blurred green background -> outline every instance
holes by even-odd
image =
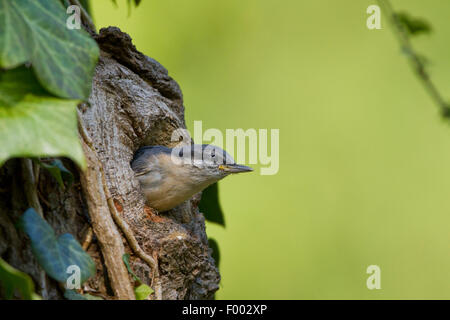
[[[226,215],[226,229],[208,222],[206,232],[220,244],[222,283],[217,295],[219,299],[386,299],[450,298],[450,254],[449,250],[450,204],[450,126],[440,118],[438,111],[411,70],[386,20],[382,18],[382,30],[368,30],[366,8],[377,1],[226,0],[146,0],[128,16],[126,1],[118,1],[118,7],[113,6],[110,0],[91,1],[96,27],[115,25],[130,34],[139,50],[161,62],[179,83],[184,93],[187,124],[192,130],[194,120],[202,120],[204,130],[208,128],[280,128],[280,171],[274,176],[261,176],[258,172],[228,178],[220,183],[221,202]],[[435,31],[430,35],[423,35],[414,40],[414,46],[431,60],[429,69],[439,88],[450,95],[450,20],[450,1],[393,0],[394,7],[430,21]],[[381,266],[381,290],[368,290],[366,268],[373,264]]]

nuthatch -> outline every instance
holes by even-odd
[[[230,155],[219,147],[210,145],[197,145],[193,144],[183,147],[169,148],[162,146],[148,146],[140,148],[135,154],[131,163],[131,167],[135,173],[135,176],[140,183],[142,191],[147,201],[147,204],[161,212],[169,210],[175,207],[212,184],[222,179],[230,174],[236,173],[253,171],[252,168],[242,165],[238,165]]]

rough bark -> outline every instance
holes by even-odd
[[[159,276],[163,299],[210,299],[218,288],[220,277],[208,246],[203,215],[198,210],[199,195],[166,213],[159,213],[145,205],[138,183],[134,178],[130,165],[134,152],[143,145],[157,145],[174,146],[170,136],[175,129],[185,128],[183,100],[179,86],[159,63],[137,51],[129,36],[112,27],[101,30],[96,39],[101,49],[101,55],[93,81],[92,93],[87,104],[80,107],[80,113],[85,131],[91,141],[91,148],[83,140],[83,147],[87,156],[89,169],[76,175],[75,184],[63,191],[45,170],[39,170],[38,192],[45,219],[50,223],[58,234],[70,232],[82,243],[92,226],[94,239],[87,250],[97,264],[97,274],[85,284],[85,291],[108,298],[130,298],[131,278],[126,274],[129,283],[118,285],[116,277],[123,279],[125,270],[121,258],[122,251],[131,253],[131,265],[137,275],[148,284],[155,285],[155,274]],[[0,170],[0,256],[17,268],[31,275],[39,288],[40,269],[33,257],[26,236],[15,228],[14,224],[29,205],[23,186],[20,161],[11,159]],[[157,261],[158,270],[152,270],[148,264],[134,255],[122,233],[113,220],[107,204],[107,196],[102,188],[102,170],[106,187],[118,213],[133,232],[140,247]],[[49,278],[48,283],[48,298],[61,298],[62,293],[57,283]],[[71,161],[64,159],[66,166],[74,172],[78,170]]]

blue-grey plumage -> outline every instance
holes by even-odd
[[[210,145],[190,145],[172,149],[162,146],[148,146],[140,148],[135,154],[133,159],[131,165],[136,177],[140,183],[142,191],[146,199],[148,205],[160,211],[167,211],[187,200],[210,185],[233,173],[249,172],[254,170],[249,167],[236,164],[233,158],[227,153],[219,147]]]

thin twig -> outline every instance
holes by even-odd
[[[129,226],[125,221],[118,213],[113,202],[113,199],[109,193],[109,189],[106,195],[109,208],[115,222],[119,227],[124,234],[126,239],[132,250],[136,255],[150,266],[153,272],[154,276],[152,280],[155,290],[155,295],[158,300],[162,300],[162,291],[159,274],[157,260],[152,257],[146,253],[144,251],[140,246],[134,236],[133,232]],[[107,190],[106,181],[105,182],[105,190]]]
[[[84,251],[87,251],[92,241],[93,237],[93,229],[90,227],[89,227],[86,233],[85,237],[83,241],[82,247]]]
[[[51,205],[45,198],[42,194],[40,190],[37,190],[37,193],[40,201],[41,201],[49,208],[51,208]]]
[[[439,108],[444,117],[450,117],[450,109],[449,105],[445,100],[431,79],[419,54],[416,53],[412,45],[407,31],[395,12],[389,0],[378,0],[378,2],[388,16],[394,32],[399,42],[402,49],[407,55],[409,58],[410,63],[413,69],[414,69],[426,90]]]
[[[30,207],[34,208],[39,215],[44,218],[43,214],[43,210],[39,200],[38,195],[36,189],[36,182],[37,180],[35,174],[35,168],[33,163],[31,159],[21,159],[22,165],[22,172],[24,185],[24,189],[27,200]]]
[[[128,241],[130,246],[137,256],[143,260],[153,269],[157,269],[157,265],[155,261],[152,257],[145,253],[139,245],[135,237],[134,236],[133,232],[129,226],[125,221],[118,213],[113,202],[113,199],[110,194],[106,194],[108,206],[112,214],[114,220],[119,227],[123,232]]]
[[[40,166],[41,165],[39,165],[34,162],[33,163],[33,171],[35,182],[34,180],[35,185],[35,189],[37,190],[39,182]]]
[[[44,219],[43,210],[41,205],[39,199],[37,191],[37,181],[38,179],[35,174],[39,172],[36,168],[36,164],[30,159],[24,158],[26,159],[21,159],[22,170],[23,184],[25,195],[29,206],[35,209],[38,214]],[[41,289],[41,294],[44,299],[48,299],[48,285],[47,278],[46,274],[44,270],[40,270],[39,274]]]

